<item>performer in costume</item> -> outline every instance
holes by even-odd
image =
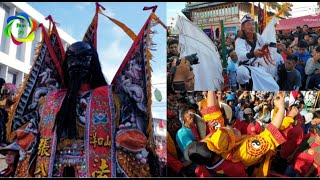
[[[223,102],[222,101],[220,96],[219,100],[215,98],[214,99],[213,106],[219,105],[220,111],[214,115],[215,117],[216,118],[212,118],[212,116],[203,116],[204,119],[215,119],[211,121],[209,122],[208,120],[208,124],[210,132],[215,132],[217,128],[224,127],[232,124],[232,111],[231,107],[227,104]],[[199,102],[200,111],[202,115],[207,113],[206,110],[208,106],[207,99],[208,98],[205,98]],[[205,97],[207,97],[207,93],[206,91],[205,93]],[[206,131],[203,129],[199,131]],[[223,92],[219,91],[220,94]]]
[[[154,149],[151,109],[151,96],[147,95],[151,92],[150,74],[151,70],[149,62],[151,58],[148,42],[151,42],[149,30],[155,25],[152,20],[159,21],[154,13],[157,6],[151,7],[153,11],[137,37],[134,43],[112,82],[113,93],[103,77],[97,53],[95,49],[97,44],[97,30],[98,14],[102,12],[99,8],[105,9],[96,2],[96,13],[83,39],[84,42],[79,42],[69,46],[66,57],[59,41],[58,33],[52,34],[45,40],[35,65],[32,70],[40,70],[44,73],[30,72],[30,78],[33,82],[25,84],[19,103],[26,105],[25,100],[35,94],[34,88],[37,83],[45,82],[45,78],[55,73],[59,75],[58,80],[63,80],[57,84],[62,86],[62,90],[57,86],[58,90],[45,93],[37,103],[42,106],[33,112],[38,118],[31,117],[29,112],[21,113],[11,118],[12,126],[7,128],[14,132],[10,133],[11,140],[15,137],[19,138],[18,131],[28,122],[36,121],[28,125],[22,135],[29,137],[28,141],[16,140],[27,157],[20,163],[19,177],[35,176],[50,177],[97,177],[142,176],[147,177],[158,172],[157,158]],[[122,83],[122,76],[135,86],[131,88]],[[46,69],[43,61],[55,64],[55,68]],[[37,134],[39,128],[40,138],[32,139],[32,134]],[[113,99],[118,113],[113,112]],[[21,107],[17,106],[15,112],[21,112]],[[44,37],[48,34],[43,28]],[[39,157],[32,157],[34,152]],[[133,72],[132,68],[138,71]],[[147,89],[149,91],[141,91]]]
[[[301,143],[299,146],[298,145],[292,154],[292,155],[288,157],[289,162],[291,163],[287,168],[285,174],[292,177],[310,177],[319,176],[320,174],[320,139],[320,128],[319,121],[320,117],[317,115],[319,115],[319,111],[314,112],[315,117],[312,121],[312,126],[315,130],[315,133],[310,133],[306,134]]]
[[[261,66],[262,61],[263,61],[262,57],[265,55],[262,49],[264,45],[274,46],[277,44],[273,42],[271,44],[265,40],[257,33],[255,33],[255,26],[254,21],[249,14],[243,17],[241,21],[241,30],[239,33],[239,37],[235,42],[235,51],[238,57],[239,62],[239,66],[237,69],[237,81],[243,89],[257,91],[262,91],[267,90],[276,91],[280,89],[276,82],[270,74],[266,72],[265,68]]]
[[[107,177],[114,176],[111,172],[115,165],[113,150],[114,143],[112,140],[114,133],[112,132],[113,128],[112,113],[113,107],[111,90],[104,78],[96,49],[90,44],[86,42],[76,42],[69,47],[66,52],[66,58],[63,64],[66,88],[48,93],[46,100],[40,110],[40,120],[39,124],[40,138],[40,142],[38,148],[37,159],[34,176],[38,177]]]
[[[256,176],[267,176],[269,166],[269,162],[273,152],[276,148],[276,147],[286,141],[282,136],[279,130],[282,126],[287,126],[283,122],[291,121],[296,116],[298,112],[294,110],[290,111],[289,115],[284,118],[284,98],[280,95],[274,100],[275,106],[277,109],[277,113],[271,122],[263,132],[258,135],[245,135],[241,136],[238,132],[233,129],[226,127],[221,128],[216,131],[211,137],[206,139],[207,147],[217,155],[222,157],[223,159],[231,161],[235,163],[239,162],[243,163],[246,168],[254,164],[261,162],[259,169],[257,172]],[[206,122],[215,121],[215,118],[221,118],[221,113],[219,108],[217,105],[213,105],[215,93],[209,90],[208,95],[208,107],[203,115]],[[197,152],[193,152],[195,155],[189,154],[185,155],[192,161],[200,165],[206,165],[201,160],[201,158],[193,158],[201,156],[201,154],[197,154],[198,150]],[[188,152],[189,145],[186,151]]]

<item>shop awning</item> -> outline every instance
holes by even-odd
[[[318,15],[311,15],[294,18],[285,19],[279,20],[279,25],[277,25],[276,30],[295,30],[297,26],[301,26],[301,28],[306,24],[309,26],[307,27],[317,28],[315,27],[320,27],[320,14]]]

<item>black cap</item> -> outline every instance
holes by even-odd
[[[188,145],[184,152],[184,155],[185,159],[193,162],[199,165],[208,165],[215,154],[214,152],[210,150],[207,146],[207,143],[194,141]]]

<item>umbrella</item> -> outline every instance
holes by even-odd
[[[5,87],[11,91],[12,92],[14,92],[14,94],[18,91],[17,86],[16,88],[15,84],[11,83],[7,83],[6,82]]]

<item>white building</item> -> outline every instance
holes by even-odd
[[[13,16],[20,12],[24,12],[28,14],[31,19],[35,20],[38,24],[42,23],[46,28],[49,28],[49,22],[45,19],[47,15],[43,15],[26,3],[24,2],[0,2],[0,53],[0,77],[5,79],[7,83],[13,83],[18,87],[22,82],[26,74],[28,74],[35,58],[34,54],[38,43],[41,42],[42,38],[41,30],[39,27],[35,32],[35,37],[34,41],[30,42],[24,43],[18,46],[14,44],[12,40],[4,35],[3,31],[6,26],[6,22],[8,17]],[[57,27],[59,34],[65,49],[69,45],[77,41],[58,27]],[[6,168],[6,164],[3,156],[0,154],[0,170]],[[30,32],[30,27],[26,27],[28,28],[27,32]],[[12,27],[12,32],[14,35],[13,28]]]
[[[26,74],[28,74],[31,67],[35,58],[34,54],[38,43],[42,41],[42,35],[40,27],[35,32],[35,39],[31,42],[26,42],[18,46],[14,44],[12,40],[4,35],[3,31],[6,26],[6,22],[8,17],[18,15],[16,14],[20,12],[24,12],[28,14],[31,19],[35,20],[38,24],[42,23],[46,28],[49,28],[49,21],[45,20],[47,15],[43,15],[26,3],[24,2],[0,2],[0,41],[0,77],[5,79],[7,83],[12,83],[19,87],[23,80]],[[59,34],[65,49],[70,44],[74,43],[76,40],[59,28],[57,27]],[[18,31],[18,28],[11,28],[13,35],[14,31]],[[30,27],[27,26],[27,32],[30,32]],[[15,27],[14,25],[11,27]],[[17,32],[14,33],[18,34]]]

